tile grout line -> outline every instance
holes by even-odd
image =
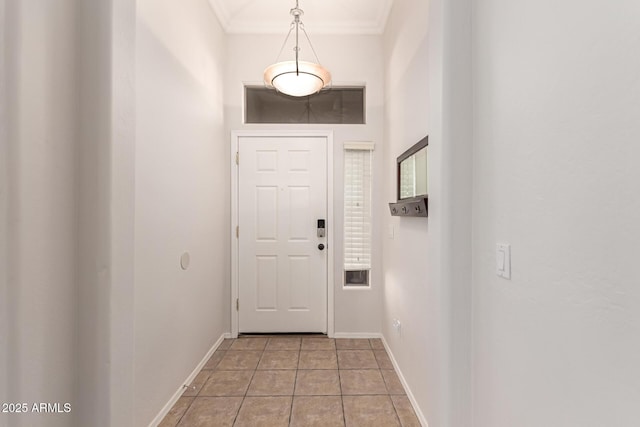
[[[195,397],[194,397],[185,410],[174,425],[174,427],[178,427],[180,423],[186,414],[189,409],[193,404],[195,401]],[[183,397],[182,395],[181,398]]]
[[[298,375],[298,371],[296,368],[296,377],[295,377],[293,389],[291,399],[291,404],[289,410],[289,420],[288,425],[291,426],[292,419],[292,415],[293,405],[295,395],[295,391],[297,383]]]
[[[236,413],[233,421],[232,426],[235,426],[236,423],[239,415],[239,413],[245,401],[250,387],[256,372],[257,372],[257,368],[262,357],[264,353],[264,349],[263,349],[259,359],[254,368],[243,397],[241,402]],[[265,347],[266,349],[266,345],[265,343]]]
[[[403,424],[398,413],[398,411],[394,402],[390,394],[389,398],[391,401],[392,406],[394,410],[394,412],[399,423],[400,427],[403,427]]]
[[[392,398],[390,387],[387,383],[387,381],[385,377],[382,373],[382,369],[376,358],[376,363],[378,364],[379,368],[379,372],[383,380],[383,382],[387,391],[387,396],[392,406],[395,415],[397,420],[400,427],[402,427],[402,422],[396,409],[395,404]]]
[[[178,427],[181,422],[187,413],[188,411],[195,402],[197,398],[200,394],[203,388],[204,388],[204,383],[203,386],[193,398],[178,420],[174,425],[174,427]],[[221,360],[221,358],[215,365],[211,371],[213,372],[210,376],[211,376],[219,364]],[[215,353],[220,350],[217,349],[216,350],[210,357],[214,357]],[[204,366],[198,373],[198,374],[204,370]],[[181,396],[181,398],[185,397],[186,396]],[[226,355],[226,350],[225,353]],[[206,367],[206,362],[205,365]],[[209,377],[207,380],[208,381]],[[206,385],[206,380],[205,383]]]
[[[356,344],[348,345],[344,348],[338,348],[338,341],[333,340],[333,348],[329,349],[335,354],[338,379],[343,425],[346,426],[346,416],[343,384],[341,372],[346,369],[341,369],[338,356],[341,351],[358,350],[373,351],[376,368],[370,368],[377,371],[382,378],[386,393],[380,394],[371,394],[353,395],[354,397],[363,396],[386,396],[392,405],[396,422],[402,427],[403,423],[393,397],[397,395],[391,393],[391,388],[392,378],[388,380],[383,374],[383,371],[389,371],[395,374],[395,368],[383,369],[380,361],[375,353],[378,349],[374,348],[373,344],[368,339],[366,349]],[[258,372],[260,364],[263,360],[267,352],[268,347],[274,337],[268,337],[264,343],[260,350],[250,345],[245,349],[235,350],[239,352],[253,350],[260,353],[256,364],[253,369],[250,369],[251,373],[244,395],[237,397],[242,397],[237,410],[232,420],[232,425],[236,425],[238,421],[240,411],[246,401],[250,387]],[[204,397],[202,393],[206,384],[216,372],[220,372],[219,367],[224,355],[209,369],[205,369],[209,372],[209,376],[194,396],[182,396],[180,397],[191,398],[191,400],[173,426],[178,426],[185,420],[185,416],[193,406],[195,401]],[[300,337],[300,341],[297,347],[297,359],[295,367],[295,376],[291,393],[291,398],[288,415],[288,426],[292,426],[293,407],[296,396],[296,388],[300,379],[299,376],[301,364],[301,355],[304,337]],[[225,355],[230,350],[233,342],[224,351]],[[308,396],[331,396],[322,394],[312,394]],[[238,373],[244,370],[232,370]],[[360,369],[356,366],[350,369]],[[205,370],[204,367],[198,374]],[[308,351],[320,351],[311,349]],[[384,355],[388,357],[386,350]],[[274,351],[278,351],[277,347]]]
[[[296,366],[296,371],[294,383],[292,392],[290,409],[289,412],[289,421],[288,423],[289,427],[291,426],[292,418],[292,413],[295,394],[296,387],[298,378],[298,370],[300,359],[300,355],[302,344],[302,339],[300,339],[300,345],[298,349],[298,358]]]
[[[335,343],[336,349],[335,347],[336,357],[336,363],[338,374],[338,379],[340,387],[340,400],[342,409],[343,421],[343,425],[346,426],[346,412],[344,406],[344,397],[342,385],[342,378],[340,372],[340,368],[338,360],[338,348],[337,342]]]

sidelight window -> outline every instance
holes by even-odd
[[[372,224],[371,218],[372,206],[372,155],[374,144],[370,143],[346,143],[344,147],[344,287],[370,287]]]

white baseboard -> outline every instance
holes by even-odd
[[[382,334],[380,333],[353,332],[335,332],[333,336],[333,338],[346,338],[355,339],[376,338],[382,338]]]
[[[157,427],[181,396],[188,385],[192,383],[192,382],[213,354],[225,338],[229,338],[231,333],[223,333],[213,345],[187,378],[185,380],[182,386],[179,387],[170,399],[149,425],[149,427]]]
[[[415,398],[406,380],[405,379],[391,350],[383,335],[381,335],[382,341],[397,374],[407,394],[407,396],[410,402],[419,421],[423,427],[428,427],[428,424],[426,418],[419,407]]]

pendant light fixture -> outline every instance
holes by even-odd
[[[273,87],[280,92],[295,97],[301,97],[310,95],[318,92],[331,82],[331,75],[327,69],[320,65],[317,56],[300,18],[304,13],[299,7],[299,0],[296,0],[296,6],[290,12],[294,19],[291,24],[289,32],[286,37],[277,59],[275,63],[267,68],[264,72],[264,82],[269,87]],[[300,61],[299,58],[300,49],[299,44],[299,32],[301,29],[309,44],[317,62]],[[295,28],[295,60],[291,61],[277,62],[291,34]]]

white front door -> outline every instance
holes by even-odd
[[[239,162],[238,171],[238,214],[239,236],[238,242],[239,332],[327,332],[327,249],[319,245],[327,246],[327,237],[317,237],[318,220],[327,219],[327,137],[246,137],[238,139]]]

